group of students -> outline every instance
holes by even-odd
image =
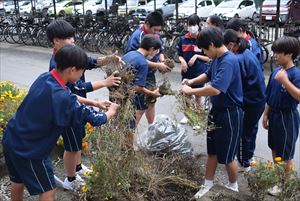
[[[266,88],[264,79],[263,56],[260,47],[256,40],[247,32],[246,25],[241,19],[231,19],[227,24],[225,29],[218,16],[210,16],[207,20],[206,27],[201,31],[197,15],[193,15],[188,18],[189,33],[179,39],[178,53],[180,57],[182,72],[182,82],[183,86],[181,90],[184,94],[193,95],[198,99],[202,96],[210,96],[212,107],[209,113],[208,124],[212,124],[214,129],[207,131],[207,151],[208,155],[204,183],[200,190],[195,194],[195,198],[200,198],[208,192],[213,186],[213,181],[218,162],[225,165],[229,179],[225,187],[234,191],[238,192],[237,176],[238,172],[238,161],[242,171],[250,171],[255,149],[255,144],[258,127],[258,122],[263,113],[263,127],[268,130],[268,145],[272,151],[273,158],[280,157],[286,162],[286,171],[290,171],[293,166],[292,160],[295,152],[295,145],[298,137],[299,127],[299,114],[297,108],[300,97],[300,70],[293,63],[300,51],[300,43],[296,38],[284,36],[276,40],[271,47],[278,67],[272,73]],[[275,186],[269,189],[269,193],[275,195],[282,190]],[[204,64],[210,59],[209,66]],[[195,64],[195,58],[200,61]]]
[[[210,96],[212,105],[208,123],[213,123],[214,129],[207,132],[207,150],[208,156],[204,184],[194,197],[199,199],[212,188],[217,163],[225,164],[229,179],[229,183],[225,187],[234,191],[238,191],[237,177],[238,173],[236,154],[240,165],[248,171],[254,154],[258,122],[263,113],[263,127],[268,129],[269,137],[268,143],[274,158],[280,156],[287,164],[287,170],[291,169],[295,146],[298,135],[299,117],[297,106],[300,99],[300,72],[292,61],[298,56],[300,47],[298,39],[283,36],[274,42],[272,49],[279,67],[272,72],[267,89],[264,80],[261,49],[255,39],[247,34],[245,25],[240,19],[233,19],[228,22],[225,31],[221,20],[216,16],[210,16],[207,20],[205,29],[201,30],[199,17],[194,13],[187,19],[188,33],[180,38],[177,49],[181,65],[182,83],[181,93],[195,96],[196,104],[201,107],[201,96]],[[86,122],[90,122],[94,127],[102,125],[115,115],[119,106],[109,101],[95,101],[86,98],[86,93],[103,87],[120,85],[120,77],[111,76],[104,80],[91,83],[85,81],[84,72],[106,64],[105,59],[89,57],[78,47],[74,45],[75,29],[65,20],[55,20],[47,27],[47,35],[53,46],[53,56],[51,57],[49,71],[39,76],[30,88],[28,94],[7,126],[3,138],[3,150],[12,185],[11,200],[23,200],[23,193],[25,185],[31,195],[39,195],[41,200],[54,200],[55,185],[55,177],[49,155],[59,136],[63,136],[65,149],[64,162],[67,176],[63,183],[65,189],[73,190],[85,182],[80,176],[89,169],[81,163],[81,146],[85,133],[84,127]],[[155,71],[165,73],[171,70],[164,62],[163,47],[159,33],[164,23],[162,15],[158,12],[151,12],[146,18],[144,23],[130,36],[123,58],[112,55],[116,62],[129,64],[135,70],[134,87],[135,92],[133,102],[135,110],[135,121],[130,128],[135,129],[144,113],[149,124],[154,123],[156,98],[161,95],[156,87]],[[106,112],[97,112],[88,105],[106,110]]]

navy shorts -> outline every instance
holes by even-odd
[[[45,192],[52,190],[56,188],[56,182],[55,184],[54,174],[50,157],[44,160],[31,160],[21,157],[13,152],[10,148],[3,148],[5,160],[8,169],[10,180],[15,183],[24,184],[31,195],[39,195]]]
[[[299,114],[297,109],[282,110],[276,111],[270,109],[269,117],[268,140],[268,145],[271,149],[275,151],[277,157],[281,157],[283,161],[284,160],[292,160],[294,156],[295,151],[295,147],[298,136],[299,128]]]
[[[82,124],[75,127],[71,127],[65,130],[62,134],[64,145],[64,149],[67,151],[72,152],[76,152],[82,150],[82,141],[85,136],[85,126],[86,125]]]
[[[134,108],[137,110],[146,110],[148,108],[148,104],[145,101],[145,95],[143,94],[136,93],[134,96]]]
[[[234,160],[237,152],[237,149],[241,134],[242,131],[243,113],[242,109],[239,107],[232,108],[224,108],[220,109],[212,108],[209,115],[208,124],[210,125],[214,125],[214,129],[207,132],[207,153],[210,155],[216,155],[217,159],[220,164],[228,164]]]

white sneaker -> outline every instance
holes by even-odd
[[[193,126],[193,130],[199,130],[201,127],[197,125],[195,126]]]
[[[76,172],[78,174],[83,177],[85,177],[91,173],[92,173],[92,170],[90,169],[86,166],[82,164],[81,165],[82,169],[80,171]]]
[[[82,178],[80,175],[76,174],[76,180],[77,180],[83,184],[81,185],[85,185],[86,183]]]
[[[188,119],[184,116],[181,120],[180,123],[183,124],[187,124],[188,123]]]
[[[273,196],[276,196],[280,194],[281,193],[281,189],[276,185],[272,188],[268,189],[268,193]]]
[[[239,172],[243,172],[247,173],[247,172],[251,171],[251,166],[245,167],[241,166],[240,168],[239,166]]]
[[[81,178],[79,179],[76,175],[76,179],[71,182],[68,181],[68,177],[67,179],[66,177],[63,183],[63,188],[67,190],[69,190],[75,192],[80,190],[80,187],[84,185],[85,183]]]
[[[203,185],[200,187],[200,189],[194,196],[195,199],[199,199],[207,193],[213,186],[209,186]]]
[[[237,185],[236,187],[231,186],[229,183],[224,186],[224,187],[230,190],[237,192],[239,192]]]

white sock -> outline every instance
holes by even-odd
[[[209,180],[205,179],[204,184],[206,186],[210,187],[210,189],[213,185],[213,180]]]
[[[238,189],[238,183],[236,182],[232,183],[230,182],[229,181],[228,186],[235,189]]]

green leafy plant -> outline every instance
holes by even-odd
[[[255,164],[251,171],[245,174],[251,194],[254,200],[262,201],[266,199],[267,191],[277,185],[281,191],[277,196],[275,196],[277,200],[283,201],[287,201],[294,200],[300,191],[300,178],[298,173],[294,170],[286,171],[286,163],[281,161],[281,157],[275,157],[275,163],[269,161],[265,162],[261,161],[257,164]]]

